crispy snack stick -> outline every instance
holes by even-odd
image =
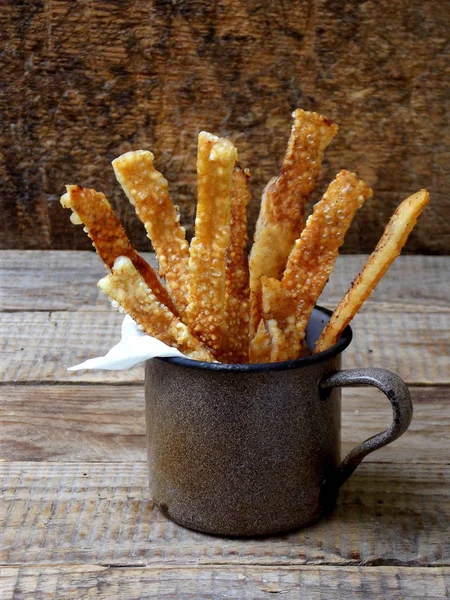
[[[236,149],[229,140],[217,137],[205,132],[200,132],[198,140],[198,157],[197,161],[198,181],[198,200],[195,227],[195,236],[191,243],[189,265],[190,280],[189,299],[186,315],[188,324],[194,334],[213,352],[214,356],[219,356],[221,349],[225,299],[225,279],[226,255],[230,240],[230,197],[233,171],[237,157]]]
[[[188,271],[189,249],[188,243],[185,238],[185,231],[179,222],[179,215],[169,196],[167,180],[163,176],[153,165],[154,156],[150,151],[139,150],[132,152],[128,152],[115,159],[112,163],[116,177],[126,195],[135,208],[137,216],[143,223],[157,256],[159,264],[159,275],[165,278],[167,288],[179,313],[183,318],[187,305],[189,275]]]
[[[270,334],[271,330],[269,323],[273,322],[284,335],[286,349],[283,355],[279,360],[287,360],[299,358],[301,347],[301,339],[296,325],[295,304],[290,294],[282,285],[280,281],[274,278],[262,277],[261,282],[262,315]],[[279,339],[279,337],[271,335],[271,339]],[[275,353],[280,354],[279,350]]]
[[[366,199],[372,196],[372,190],[353,173],[342,170],[331,183],[323,197],[315,206],[312,214],[309,218],[305,227],[290,254],[281,284],[290,294],[295,306],[296,323],[300,339],[304,339],[307,324],[312,311],[332,271],[338,254],[339,248],[343,243],[345,235],[353,219],[357,209],[361,207]]]
[[[213,362],[213,358],[206,348],[192,334],[186,325],[179,320],[167,307],[159,301],[138,272],[129,258],[121,256],[114,261],[112,272],[98,282],[98,287],[114,301],[142,327],[145,332],[172,347],[176,347],[189,358],[202,361]]]
[[[371,293],[390,266],[400,253],[422,210],[429,200],[429,194],[427,190],[421,190],[402,202],[394,213],[374,251],[346,294],[335,310],[317,342],[313,353],[317,353],[327,349],[337,342],[342,332]]]
[[[289,346],[286,337],[283,332],[278,326],[277,322],[271,319],[266,322],[266,328],[269,334],[270,340],[270,362],[279,362],[288,360],[289,356]]]
[[[249,281],[247,247],[247,207],[250,197],[248,186],[249,172],[236,166],[234,170],[231,197],[231,221],[230,244],[227,252],[225,292],[224,322],[220,361],[226,363],[247,363],[249,358],[249,344],[248,333],[250,304],[249,297]]]
[[[258,363],[281,362],[289,359],[289,345],[283,332],[278,326],[277,322],[272,319],[267,321],[261,320],[257,332],[252,341],[250,347],[250,363]]]
[[[260,213],[256,227],[254,243],[250,257],[251,318],[250,331],[253,336],[260,319],[261,310],[260,303],[260,277],[264,275],[280,279],[285,268],[287,259],[297,238],[299,237],[304,225],[304,207],[317,183],[324,151],[338,131],[338,126],[319,114],[298,109],[293,113],[294,121],[287,149],[279,176],[271,180],[264,190]]]
[[[257,331],[250,344],[249,355],[250,363],[267,363],[271,362],[271,350],[272,344],[270,336],[263,319],[261,319],[258,326]]]
[[[177,314],[176,309],[169,295],[161,283],[152,267],[135,251],[122,226],[119,219],[106,198],[103,194],[92,189],[83,188],[77,185],[68,185],[66,194],[61,197],[61,203],[63,207],[72,209],[71,221],[75,224],[84,224],[86,232],[93,242],[97,252],[107,267],[111,269],[116,258],[120,256],[125,256],[129,257],[157,298],[171,310]]]

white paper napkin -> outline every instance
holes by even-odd
[[[67,369],[72,371],[88,369],[122,370],[130,368],[151,358],[158,357],[181,357],[185,356],[181,352],[174,348],[170,347],[154,337],[149,336],[139,329],[137,325],[130,316],[126,315],[122,324],[122,330],[120,342],[112,348],[105,356],[91,359]]]

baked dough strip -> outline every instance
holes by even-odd
[[[250,198],[250,193],[248,187],[249,172],[238,167],[234,167],[231,197],[231,220],[230,243],[227,251],[226,268],[224,319],[220,360],[225,363],[247,363],[249,359],[249,337],[248,333],[250,312],[248,259],[247,252],[247,208]]]
[[[281,279],[289,255],[295,242],[299,237],[304,226],[304,217],[305,205],[317,184],[324,152],[338,130],[338,126],[325,117],[318,114],[297,109],[293,114],[294,121],[287,149],[279,175],[270,181],[263,193],[261,208],[256,227],[255,236],[250,258],[251,317],[250,332],[252,338],[261,319],[261,298],[260,277],[265,276]]]
[[[191,241],[189,265],[190,281],[187,312],[187,323],[194,334],[211,350],[215,357],[220,356],[224,321],[225,297],[225,277],[227,249],[230,242],[230,222],[231,212],[230,199],[233,171],[237,157],[236,149],[230,141],[202,131],[198,139],[198,156],[197,161],[198,183],[198,200],[195,224],[195,236]]]
[[[356,212],[373,193],[368,185],[351,172],[342,170],[330,184],[322,198],[314,207],[313,212],[308,219],[305,227],[290,254],[281,284],[283,288],[289,292],[295,307],[296,326],[301,340],[305,337],[306,327],[313,309],[333,270],[340,246],[344,243],[345,236],[352,222]]]
[[[323,351],[334,345],[345,328],[350,322],[365,301],[370,295],[391,264],[399,255],[422,210],[429,200],[429,194],[427,190],[421,190],[402,202],[396,210],[390,220],[374,251],[368,259],[365,265],[333,313],[317,342],[313,354]]]
[[[139,150],[126,153],[115,159],[112,163],[117,180],[133,206],[138,217],[144,225],[148,236],[151,241],[159,263],[159,275],[165,279],[167,289],[181,317],[185,314],[188,299],[189,277],[188,269],[189,253],[189,247],[185,237],[185,229],[180,225],[178,212],[170,199],[167,181],[161,173],[155,169],[153,162],[155,156],[149,151]]]
[[[84,230],[91,239],[97,252],[107,267],[111,269],[116,259],[120,256],[125,256],[129,257],[157,298],[169,308],[172,312],[177,313],[176,309],[168,293],[161,283],[152,267],[136,252],[127,236],[119,219],[104,194],[93,189],[89,189],[76,185],[66,185],[67,192],[61,198],[61,203],[63,207],[72,209],[71,222],[77,225],[85,225]]]
[[[214,358],[198,339],[194,337],[188,327],[177,318],[165,305],[160,302],[146,283],[129,258],[121,256],[115,260],[111,273],[106,276],[98,282],[98,287],[126,313],[132,317],[142,328],[147,334],[156,338],[168,345],[176,348],[189,358],[200,361],[213,362]]]

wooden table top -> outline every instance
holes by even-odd
[[[369,456],[342,489],[335,512],[312,527],[281,536],[262,539],[223,539],[186,530],[165,519],[151,502],[147,486],[143,402],[143,367],[114,372],[67,372],[66,367],[104,353],[119,339],[121,317],[95,287],[105,270],[93,252],[7,251],[0,252],[1,324],[0,387],[0,598],[109,598],[209,598],[264,599],[277,592],[284,598],[344,599],[353,598],[450,598],[450,301],[450,261],[448,257],[401,256],[353,323],[354,340],[344,356],[344,367],[373,365],[392,369],[409,383],[415,409],[412,427],[401,439]],[[343,453],[388,425],[391,417],[388,401],[374,388],[343,390]],[[365,260],[364,255],[340,257],[321,304],[333,308]]]

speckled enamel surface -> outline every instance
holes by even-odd
[[[333,505],[340,485],[367,453],[391,441],[406,429],[412,416],[400,408],[401,427],[381,438],[379,445],[359,448],[346,458],[347,475],[340,470],[340,434],[341,394],[339,385],[378,384],[376,375],[359,382],[358,378],[370,370],[358,370],[336,382],[332,379],[340,369],[341,353],[337,352],[307,360],[284,363],[287,368],[259,365],[257,369],[222,369],[193,366],[193,362],[182,359],[153,359],[146,363],[146,408],[148,453],[151,497],[164,514],[181,525],[205,532],[223,535],[264,535],[302,527],[317,519]],[[323,325],[322,313],[315,309],[315,319],[321,320],[313,334],[318,336]],[[396,396],[407,394],[406,386],[401,382]],[[321,387],[322,381],[330,381],[327,386]],[[336,480],[336,485],[322,485]],[[347,343],[352,339],[349,331]]]
[[[262,534],[299,527],[317,518],[321,512],[318,503],[321,483],[339,463],[340,391],[336,388],[327,402],[320,401],[318,383],[327,368],[338,368],[338,358],[331,364],[314,366],[296,370],[261,373],[217,373],[183,368],[161,360],[149,361],[146,374],[147,384],[148,448],[150,471],[150,487],[152,498],[169,517],[185,526],[209,532],[231,535]]]

